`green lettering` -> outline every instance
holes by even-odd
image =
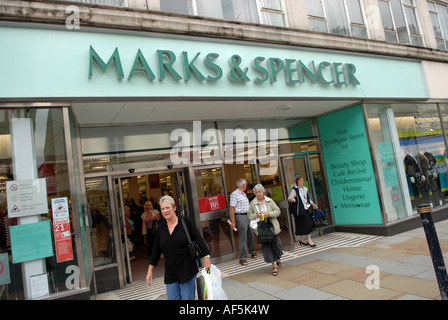
[[[209,69],[213,70],[215,74],[214,78],[211,76],[207,76],[207,81],[209,81],[214,82],[222,78],[223,73],[222,69],[216,64],[211,60],[216,60],[219,56],[219,54],[215,53],[209,53],[206,57],[204,61],[204,65]]]
[[[297,68],[291,68],[291,64],[295,62],[297,60],[293,59],[285,59],[284,61],[285,71],[285,75],[286,83],[289,84],[293,84],[299,82],[299,79],[295,80],[296,79],[292,79],[292,73],[298,71]]]
[[[348,63],[347,62],[344,66],[344,72],[346,81],[346,85],[347,84],[359,85],[360,83],[358,79],[354,76],[355,71],[356,73],[356,69],[355,65]]]
[[[277,73],[283,70],[284,65],[282,60],[278,58],[269,58],[268,68],[270,72],[270,82],[272,83],[277,81]]]
[[[136,71],[144,72],[148,80],[154,80],[155,76],[148,64],[142,53],[140,49],[139,48],[133,65],[133,66],[129,75],[129,79],[132,79],[133,76]]]
[[[341,81],[339,76],[344,74],[344,70],[340,70],[340,68],[342,65],[342,63],[340,63],[334,62],[331,67],[332,71],[333,79],[335,85],[340,85],[345,83],[345,81]]]
[[[320,63],[319,62],[317,75],[320,83],[324,85],[328,85],[334,82],[333,80],[331,81],[327,81],[323,75],[323,68],[327,68],[331,66],[331,63],[327,62],[328,61],[324,61]]]
[[[252,69],[262,76],[262,78],[258,77],[254,79],[255,84],[256,83],[260,83],[264,82],[269,78],[269,74],[268,70],[261,66],[260,63],[264,61],[265,59],[264,57],[258,56],[251,62]]]
[[[107,69],[108,69],[112,62],[114,62],[115,67],[118,79],[121,80],[124,78],[124,75],[118,50],[116,47],[112,55],[109,59],[107,63],[105,63],[93,48],[94,47],[90,46],[89,65],[89,79],[92,78],[93,72],[93,62],[95,62],[98,67],[105,73]]]
[[[299,73],[299,80],[300,84],[305,82],[305,77],[309,79],[312,83],[314,83],[318,82],[318,80],[315,69],[314,61],[309,62],[309,68],[303,64],[301,60],[298,61]]]
[[[182,80],[182,78],[175,70],[172,66],[176,60],[176,56],[175,55],[172,51],[166,50],[157,50],[157,55],[159,71],[159,80],[161,80],[165,79],[165,71],[169,73],[174,80],[178,80],[176,81]],[[164,62],[164,58],[165,56],[168,60],[169,61]]]
[[[197,68],[194,64],[196,60],[200,54],[200,52],[197,53],[191,62],[188,61],[188,53],[184,51],[185,52],[182,52],[183,63],[185,79],[187,81],[191,78],[191,74],[193,74],[198,80],[202,82],[206,79],[204,76]]]

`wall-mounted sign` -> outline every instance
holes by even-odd
[[[8,213],[9,218],[26,216],[39,214],[48,213],[48,207],[47,192],[46,179],[35,179],[31,180],[7,181],[6,186],[7,195]]]
[[[51,200],[52,206],[52,210],[53,226],[55,245],[57,261],[58,263],[66,261],[73,260],[73,252],[71,234],[70,220],[69,215],[69,206],[67,197],[63,197],[61,198],[55,198]]]
[[[377,189],[363,114],[361,106],[355,106],[343,110],[328,114],[318,118],[318,122],[325,168],[328,181],[331,205],[336,224],[383,224]]]
[[[85,98],[104,97],[113,98],[195,97],[258,98],[313,98],[317,99],[344,98],[427,98],[425,78],[422,72],[421,61],[398,59],[376,55],[366,55],[350,52],[236,41],[224,41],[220,39],[202,37],[162,36],[138,32],[116,33],[112,30],[88,29],[78,32],[54,28],[27,28],[0,26],[0,37],[7,46],[0,51],[0,98],[58,97]],[[11,63],[11,61],[39,61],[39,63]]]
[[[217,196],[212,196],[200,198],[198,199],[199,203],[200,213],[201,213],[220,210],[226,208],[226,204],[225,195],[215,195]]]
[[[14,226],[10,226],[11,247],[12,251],[13,263],[18,263],[33,260],[45,258],[53,255],[52,239],[50,225],[50,220],[40,222]]]

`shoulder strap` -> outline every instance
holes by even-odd
[[[188,229],[185,223],[182,215],[181,214],[180,218],[182,222],[184,229],[185,232],[188,240],[191,245],[191,240]]]

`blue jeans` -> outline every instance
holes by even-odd
[[[166,288],[168,299],[169,300],[195,300],[195,292],[196,274],[192,279],[185,283],[175,282],[177,283],[166,284]]]

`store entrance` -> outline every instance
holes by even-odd
[[[170,171],[121,177],[115,178],[114,183],[117,196],[116,206],[120,219],[120,224],[122,260],[118,262],[121,266],[121,276],[128,283],[145,279],[155,234],[158,225],[163,219],[159,206],[159,201],[162,196],[168,195],[172,196],[176,203],[177,207],[177,213],[188,215],[186,203],[185,191],[182,171]],[[154,271],[156,277],[164,275],[164,261],[162,258]],[[150,217],[154,215],[155,219]]]

